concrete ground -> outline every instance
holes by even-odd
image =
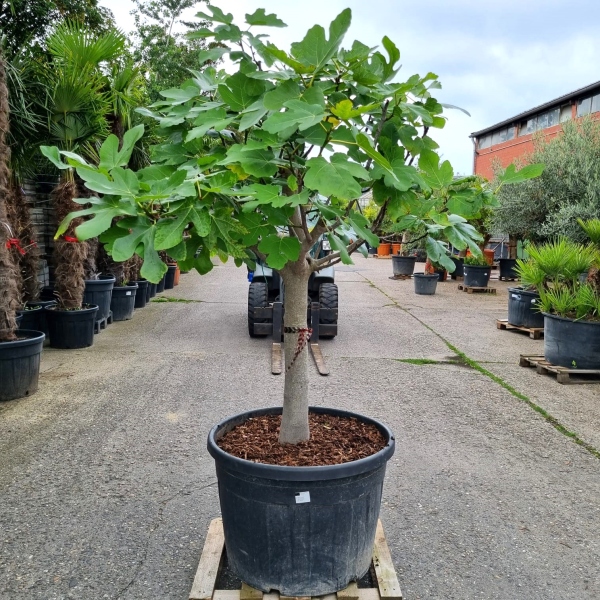
[[[385,421],[395,432],[398,448],[388,467],[381,515],[405,599],[589,600],[600,598],[600,457],[600,384],[560,385],[555,379],[518,366],[519,353],[543,354],[543,344],[518,333],[496,330],[495,319],[506,317],[506,283],[492,282],[498,296],[459,293],[455,282],[439,283],[435,297],[415,296],[412,281],[393,281],[390,260],[356,257],[356,265],[336,269],[340,295],[339,336],[321,344],[332,375],[323,378],[312,370],[312,403],[350,409]],[[0,405],[0,599],[185,600],[190,590],[209,521],[220,513],[213,464],[205,449],[206,432],[222,417],[255,407],[281,404],[283,379],[270,374],[269,341],[247,337],[245,271],[228,263],[202,278],[193,272],[182,277],[180,286],[163,295],[193,302],[151,303],[128,322],[116,323],[96,336],[94,347],[79,351],[44,350],[39,392],[29,397]],[[428,358],[427,365],[401,361]]]

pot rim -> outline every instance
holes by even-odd
[[[261,463],[257,463],[236,457],[222,450],[215,441],[215,436],[229,425],[234,426],[256,416],[261,416],[267,414],[282,414],[283,408],[280,406],[257,409],[236,414],[221,421],[212,427],[208,435],[207,444],[208,451],[217,463],[233,470],[241,471],[245,474],[263,478],[290,481],[317,481],[337,479],[357,475],[374,470],[385,464],[393,456],[395,449],[395,437],[389,428],[378,420],[345,410],[326,407],[309,407],[309,412],[320,413],[357,418],[366,423],[375,424],[387,440],[386,446],[375,454],[361,459],[336,465],[316,466],[284,466]]]
[[[23,329],[24,330],[18,329],[18,335],[25,336],[27,339],[14,340],[12,341],[0,342],[0,346],[4,349],[9,348],[13,348],[27,346],[36,344],[44,341],[46,336],[42,331]],[[36,335],[29,335],[34,334]]]
[[[415,273],[414,272],[413,277],[422,278],[429,278],[427,279],[438,278],[439,280],[439,273],[428,274],[426,273]]]
[[[69,310],[59,309],[57,305],[49,306],[43,306],[44,310],[52,311],[56,313],[60,313],[62,314],[66,313],[81,314],[87,312],[97,311],[99,309],[98,305],[88,304],[82,304],[82,308],[75,310]]]
[[[593,321],[581,319],[573,319],[568,317],[564,317],[550,313],[542,312],[543,316],[548,317],[553,319],[558,320],[570,322],[575,324],[579,324],[596,326],[600,326],[600,321]]]

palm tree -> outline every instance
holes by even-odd
[[[19,271],[15,263],[11,249],[14,244],[14,236],[8,221],[8,211],[10,191],[10,170],[9,166],[10,154],[10,149],[7,142],[7,136],[9,129],[9,98],[6,77],[6,64],[0,47],[0,342],[12,341],[16,339],[15,331],[17,327],[16,320],[16,310],[19,302],[18,293],[18,283]]]
[[[49,37],[47,44],[52,60],[48,106],[48,118],[49,142],[69,151],[77,151],[89,157],[96,157],[95,142],[108,134],[106,115],[110,113],[110,97],[104,89],[104,76],[100,67],[123,52],[125,38],[121,32],[113,29],[97,37],[78,23],[66,22],[59,25]],[[55,242],[55,291],[62,309],[79,309],[82,304],[85,285],[85,262],[88,255],[88,245],[76,241],[74,229],[83,221],[78,219],[71,223],[68,231]],[[60,182],[53,192],[54,206],[58,223],[69,213],[81,207],[72,201],[79,195],[73,172],[71,169],[63,171]]]

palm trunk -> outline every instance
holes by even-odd
[[[59,299],[60,309],[81,309],[85,288],[85,265],[88,249],[87,244],[76,241],[75,228],[84,221],[80,218],[72,220],[66,233],[55,242],[54,255],[56,267],[55,272],[55,290]],[[59,184],[53,193],[53,197],[58,223],[70,212],[80,209],[79,205],[73,202],[76,191],[76,185],[71,181],[66,181]]]
[[[10,191],[10,171],[9,166],[10,150],[6,142],[6,138],[9,128],[9,115],[8,92],[6,81],[6,73],[4,59],[0,50],[0,342],[16,340],[16,312],[19,302],[18,285],[19,271],[14,259],[10,241],[14,236],[8,221],[8,207]]]
[[[508,258],[512,259],[516,259],[517,257],[517,237],[511,234],[509,235],[508,252]]]
[[[310,436],[308,420],[308,392],[309,388],[308,371],[308,349],[307,344],[298,343],[302,336],[307,336],[307,309],[308,283],[310,272],[304,260],[286,265],[281,274],[284,284],[284,325],[287,330],[292,328],[293,332],[285,333],[284,339],[285,359],[286,370],[285,374],[283,412],[279,442],[293,444],[308,440]],[[297,349],[303,345],[299,354]]]
[[[40,289],[38,278],[38,274],[40,258],[40,252],[35,239],[35,233],[31,218],[30,209],[22,189],[18,181],[13,181],[13,197],[15,205],[15,218],[13,224],[15,230],[15,234],[19,239],[21,247],[24,253],[19,256],[19,261],[22,278],[22,303],[38,300]]]

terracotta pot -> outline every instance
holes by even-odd
[[[392,255],[396,255],[400,254],[402,246],[402,244],[400,243],[392,243]]]
[[[378,256],[386,256],[390,255],[391,251],[391,243],[380,243],[380,244],[377,249],[377,252]]]
[[[174,284],[176,287],[179,283],[181,271],[178,265],[175,272],[174,283]]]
[[[488,263],[489,265],[493,265],[495,252],[491,249],[484,249],[483,252],[484,257]]]

